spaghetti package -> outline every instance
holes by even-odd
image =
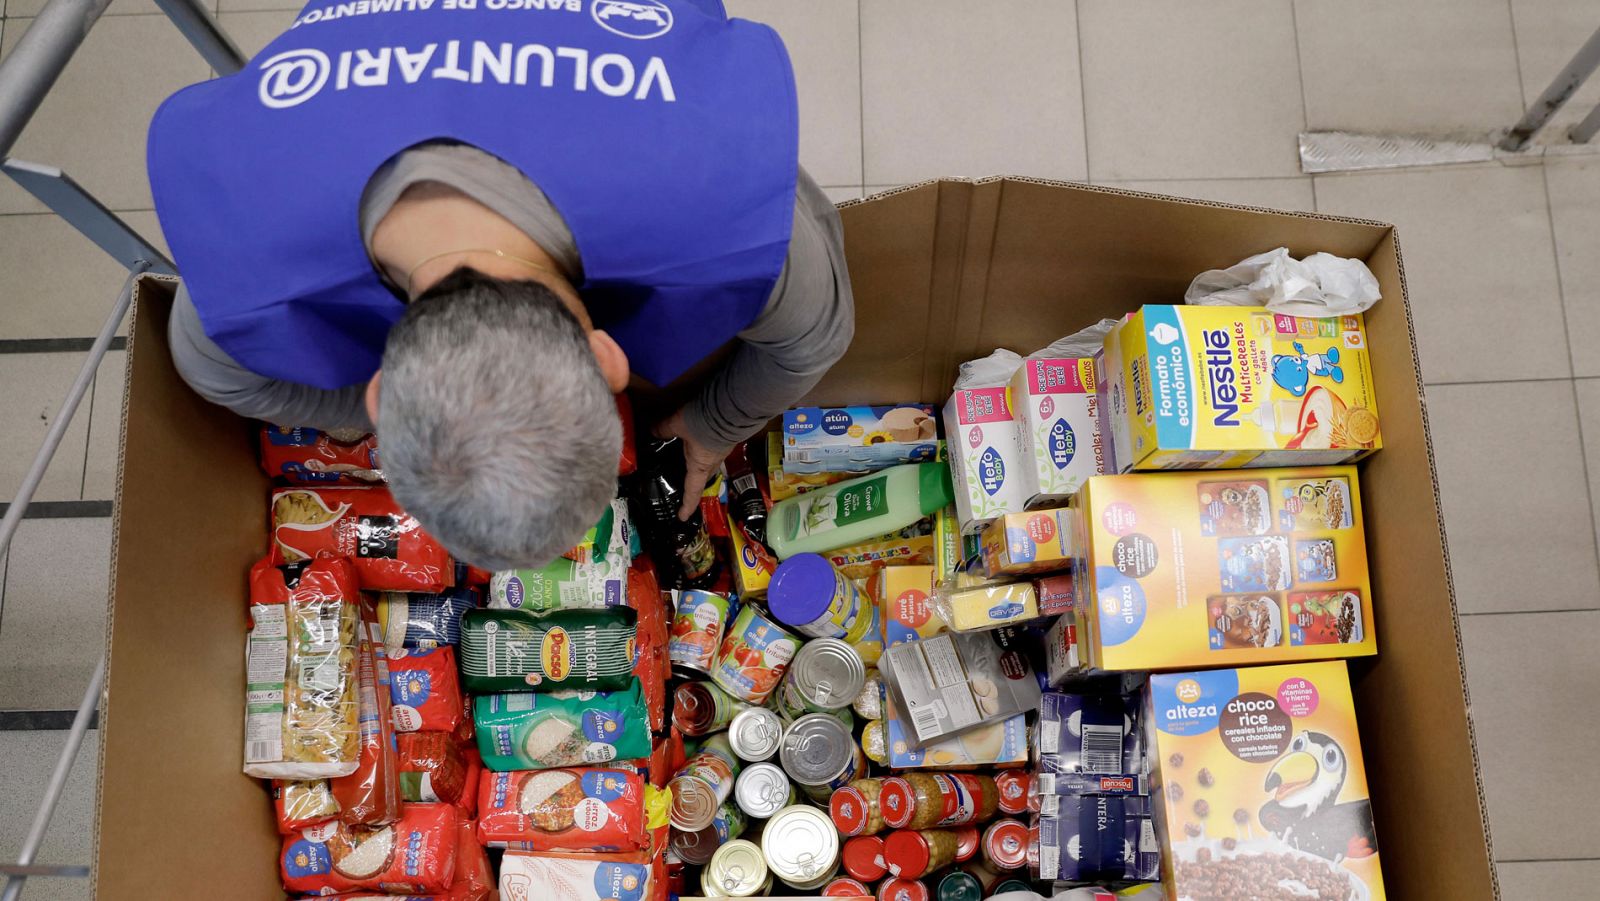
[[[295,834],[306,828],[330,821],[338,816],[340,808],[330,791],[327,779],[297,781],[289,780],[273,780],[272,790],[279,833],[283,835]]]
[[[246,727],[244,773],[257,778],[303,780],[348,775],[356,769],[359,750],[358,715],[358,590],[354,570],[346,560],[323,555],[305,565],[279,568],[266,559],[257,563],[250,572],[251,627],[247,645]]]
[[[563,901],[644,901],[652,896],[652,872],[649,862],[624,862],[608,859],[603,855],[568,855],[559,857],[520,852],[507,852],[501,862],[499,886],[503,901],[536,901],[559,898]]]
[[[454,565],[446,549],[421,529],[417,521],[402,510],[385,486],[354,488],[280,488],[271,493],[272,560],[275,565],[300,562],[323,552],[352,560],[363,589],[423,592],[438,592],[454,583]]]
[[[437,593],[382,592],[377,605],[378,622],[382,630],[382,641],[391,654],[403,649],[430,649],[459,643],[460,635],[460,618],[466,611],[477,606],[475,594],[463,585]]]
[[[401,733],[397,738],[399,765],[399,785],[405,800],[409,802],[442,802],[458,805],[464,794],[467,776],[467,765],[452,735],[444,732]]]
[[[495,771],[506,771],[588,766],[618,760],[634,760],[650,756],[651,746],[642,690],[635,680],[625,692],[597,693],[568,691],[544,693],[512,693],[477,696],[473,701],[478,747],[486,767]]]
[[[369,598],[364,595],[361,603],[363,626],[358,664],[360,755],[355,773],[329,780],[329,789],[339,808],[339,819],[347,825],[376,825],[393,822],[401,815],[401,802],[394,736],[390,720],[389,680],[386,660],[378,649],[375,639],[377,628],[374,608]]]
[[[390,656],[389,665],[392,722],[396,732],[423,731],[452,732],[459,728],[465,714],[453,648],[446,646],[431,650],[401,650]]]
[[[483,808],[477,824],[477,839],[487,846],[532,851],[629,851],[646,849],[648,842],[644,805],[645,781],[639,773],[616,769],[585,768],[483,773],[479,784]]]
[[[463,617],[459,654],[461,675],[467,689],[474,693],[536,690],[581,689],[612,692],[636,684],[633,674],[637,613],[627,606],[601,609],[561,610],[540,617],[522,610],[472,610]]]
[[[662,731],[666,724],[666,686],[671,667],[668,651],[668,624],[665,603],[652,569],[640,563],[628,572],[628,603],[637,613],[634,675],[643,687],[650,728],[654,732]]]
[[[303,831],[300,835],[285,837],[279,868],[285,890],[296,893],[317,894],[372,890],[396,893],[423,893],[446,892],[453,885],[461,835],[459,810],[449,804],[406,804],[399,822],[375,828],[350,827],[336,822]]]
[[[268,424],[262,427],[260,443],[262,469],[270,476],[292,484],[313,485],[363,485],[383,482],[375,436],[368,434],[351,441],[337,440],[325,432],[307,428],[287,428]]]

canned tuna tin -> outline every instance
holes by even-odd
[[[694,737],[704,736],[728,727],[735,715],[751,706],[747,703],[734,699],[712,682],[700,681],[681,684],[674,692],[672,717],[673,723],[685,736]]]
[[[675,673],[686,679],[704,678],[710,674],[712,663],[723,636],[723,631],[729,615],[730,601],[725,597],[704,590],[674,591],[674,613],[668,645],[668,655]]]
[[[803,792],[820,803],[826,803],[834,790],[858,778],[865,768],[864,756],[847,728],[830,714],[816,713],[803,716],[791,723],[785,733],[779,756],[783,768]]]
[[[725,735],[719,733],[707,740],[695,755],[687,760],[671,781],[672,801],[670,820],[673,827],[684,832],[698,832],[712,825],[718,811],[731,794],[740,766],[729,745]]]
[[[702,889],[707,896],[744,897],[769,894],[773,879],[765,863],[760,847],[752,842],[738,838],[717,849],[701,876]]]
[[[866,630],[857,628],[865,606],[857,588],[825,558],[817,554],[804,553],[793,556],[779,564],[771,579],[767,600],[774,617],[804,635],[814,638],[846,638]]]
[[[709,862],[719,847],[740,836],[748,824],[743,813],[730,802],[717,809],[710,825],[701,830],[691,831],[671,830],[669,846],[685,863],[702,866]]]
[[[758,762],[767,760],[777,753],[781,744],[784,724],[776,712],[764,707],[753,707],[742,710],[734,716],[728,728],[728,737],[734,753],[742,760],[749,762]]]
[[[734,795],[736,803],[745,814],[754,819],[767,819],[783,808],[792,805],[796,799],[794,786],[780,768],[770,763],[756,763],[745,768],[736,779]]]
[[[828,883],[819,894],[823,897],[831,897],[868,898],[872,897],[872,891],[864,884],[848,877],[840,877]]]
[[[768,820],[762,838],[763,858],[774,876],[793,888],[807,890],[819,888],[832,879],[838,868],[839,836],[826,814],[816,808],[804,805],[794,805],[781,810]]]
[[[861,692],[866,676],[866,670],[861,658],[853,647],[838,639],[814,639],[801,647],[790,664],[788,672],[779,687],[775,702],[778,712],[790,720],[813,712],[830,712],[847,709]]]
[[[763,704],[777,686],[801,642],[779,625],[760,614],[753,605],[746,605],[740,610],[727,631],[712,666],[712,680],[734,698],[754,704]]]

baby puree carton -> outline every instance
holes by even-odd
[[[1087,358],[1026,359],[1013,376],[1008,388],[1008,401],[1019,426],[1019,445],[1022,458],[1023,489],[1029,509],[1066,503],[1087,478],[1106,471],[1107,449],[1101,435],[1094,359]]]
[[[1091,667],[1108,670],[1141,670],[1246,665],[1376,654],[1371,595],[1356,467],[1337,466],[1105,476],[1091,479],[1080,496],[1085,560],[1078,575],[1084,601],[1079,607],[1088,635],[1080,634]]]
[[[959,519],[964,534],[974,534],[995,517],[1023,510],[1029,497],[1028,465],[1022,455],[1019,436],[1020,425],[1008,404],[1006,387],[955,390],[943,409],[943,417]]]
[[[1376,394],[1362,319],[1359,315],[1316,319],[1273,314],[1263,308],[1147,305],[1121,322],[1105,339],[1106,371],[1115,381],[1109,392],[1111,428],[1121,470],[1229,468],[1331,464],[1354,461],[1381,447]]]
[[[1345,662],[1337,661],[1151,676],[1147,712],[1147,735],[1153,746],[1155,813],[1162,838],[1164,880],[1175,898],[1214,899],[1247,897],[1247,887],[1295,886],[1280,897],[1332,898],[1382,901],[1385,897],[1373,816]]]

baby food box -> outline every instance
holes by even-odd
[[[1007,388],[957,389],[944,406],[943,419],[949,452],[959,520],[963,534],[975,533],[996,516],[1024,510],[1028,497],[1027,461],[1022,455],[1019,437],[1020,426],[1007,402]]]
[[[1018,425],[1024,490],[1029,508],[1066,503],[1088,477],[1105,472],[1106,450],[1100,427],[1099,404],[1095,383],[1095,366],[1092,358],[1026,359],[1013,376],[1008,388],[1008,400]]]
[[[1259,885],[1289,877],[1309,890],[1304,896],[1382,901],[1385,897],[1373,817],[1346,664],[1336,661],[1155,675],[1150,680],[1145,728],[1152,750],[1155,813],[1162,842],[1163,879],[1176,898],[1230,897],[1227,886]]]
[[[1085,644],[1088,666],[1104,670],[1163,670],[1361,656],[1377,653],[1357,472],[1354,465],[1217,472],[1193,472],[1106,476],[1091,479],[1080,496],[1085,560],[1075,573],[1081,599],[1080,641]]]
[[[1271,313],[1263,308],[1147,305],[1118,324],[1105,339],[1106,371],[1118,382],[1111,392],[1113,436],[1121,469],[1206,469],[1331,464],[1357,460],[1381,447],[1376,391],[1361,315],[1314,319]]]
[[[782,428],[784,469],[796,473],[825,472],[866,472],[904,463],[933,461],[936,449],[937,425],[933,408],[927,405],[905,404],[889,406],[859,406],[834,408],[802,407],[785,411]]]
[[[991,578],[1007,575],[1016,575],[1059,571],[1069,568],[1079,549],[1077,510],[1069,508],[1008,514],[989,523],[982,532],[981,543],[985,572]]]

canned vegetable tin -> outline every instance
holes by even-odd
[[[674,612],[668,644],[668,655],[675,673],[685,678],[703,678],[709,675],[713,660],[723,637],[723,631],[729,617],[730,605],[728,598],[709,592],[697,590],[674,591]]]
[[[775,697],[775,706],[780,714],[791,720],[812,712],[831,712],[848,708],[860,694],[866,678],[866,668],[860,656],[852,646],[836,639],[815,639],[802,646],[793,659]]]
[[[838,834],[826,814],[816,808],[804,805],[792,805],[781,810],[768,820],[762,839],[763,854],[767,866],[777,878],[792,887],[803,891],[819,888],[831,880],[837,871],[840,847]]]
[[[671,781],[672,803],[670,818],[672,826],[684,832],[698,832],[712,825],[720,807],[731,795],[740,766],[729,745],[725,734],[717,734],[708,739],[693,756],[688,759]]]
[[[782,741],[784,723],[777,713],[765,707],[752,707],[740,711],[729,724],[728,735],[732,749],[741,760],[754,763],[767,760],[777,753]]]
[[[727,630],[712,667],[712,680],[734,698],[754,704],[763,704],[777,686],[800,644],[797,638],[777,623],[760,614],[753,605],[745,605]]]
[[[719,847],[742,835],[748,823],[744,815],[732,802],[717,809],[710,825],[701,830],[691,831],[670,830],[669,847],[686,863],[702,867],[709,862]]]
[[[681,684],[674,692],[672,716],[673,724],[687,737],[697,737],[707,735],[727,727],[736,714],[751,707],[746,703],[733,698],[711,681],[698,681]]]
[[[863,608],[869,609],[865,618],[870,619],[870,608],[865,604],[856,586],[821,555],[802,552],[780,563],[772,577],[768,592],[767,602],[774,617],[807,637],[844,639],[855,634],[858,639],[865,629],[858,629],[858,620],[863,619]]]
[[[819,803],[827,803],[834,789],[845,785],[859,777],[865,769],[864,755],[854,741],[849,729],[831,714],[813,712],[792,722],[785,733],[779,756],[783,768],[802,791]]]
[[[780,810],[795,803],[796,795],[794,787],[785,773],[778,767],[770,763],[756,763],[745,768],[736,779],[734,795],[735,802],[745,814],[754,819],[767,819]]]
[[[719,847],[702,873],[701,884],[707,896],[728,897],[744,897],[769,894],[774,879],[766,866],[760,846],[744,839],[736,839]]]

